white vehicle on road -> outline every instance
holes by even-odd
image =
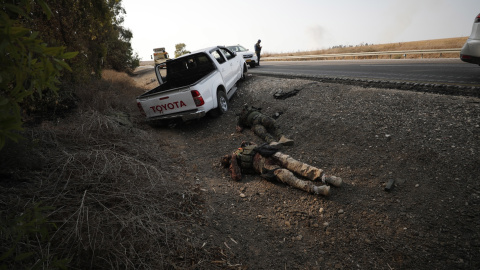
[[[250,51],[244,47],[240,45],[234,45],[230,46],[227,46],[227,48],[234,52],[235,52],[240,55],[242,55],[245,61],[251,68],[255,67],[258,62],[258,59],[255,53]]]
[[[471,34],[467,41],[463,47],[460,53],[460,59],[465,62],[476,64],[480,65],[480,14],[478,14],[474,21]]]

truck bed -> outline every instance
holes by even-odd
[[[199,55],[194,55],[190,58],[186,58],[181,61],[173,61],[167,65],[167,75],[165,83],[143,94],[139,97],[144,97],[153,94],[166,91],[173,89],[184,87],[194,84],[215,70],[215,66],[207,56],[201,54]]]

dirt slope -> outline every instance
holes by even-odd
[[[249,76],[232,99],[230,111],[218,119],[207,117],[197,121],[154,128],[151,135],[169,139],[172,153],[180,154],[186,168],[185,180],[199,185],[205,194],[204,218],[193,230],[200,239],[198,245],[222,247],[218,251],[218,268],[245,269],[480,269],[480,157],[480,100],[476,98],[428,94],[314,82],[301,79],[286,79],[257,76]],[[287,154],[343,178],[345,186],[333,189],[329,198],[307,194],[276,182],[269,182],[257,176],[245,176],[241,182],[233,182],[219,163],[219,158],[237,148],[242,141],[262,142],[249,130],[235,133],[236,115],[245,103],[261,108],[266,115],[281,114],[277,121],[289,137],[295,140],[295,145],[284,149]],[[296,90],[300,90],[298,94],[284,100],[273,99],[275,93]],[[390,178],[395,180],[394,189],[387,193],[383,187]]]

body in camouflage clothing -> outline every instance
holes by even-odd
[[[269,145],[263,145],[259,147],[253,143],[244,144],[230,155],[223,156],[221,161],[222,165],[229,168],[230,175],[234,181],[241,181],[242,174],[259,174],[264,178],[271,180],[276,180],[309,193],[318,194],[328,196],[330,192],[330,187],[326,185],[315,185],[314,182],[325,184],[326,183],[339,187],[342,183],[342,179],[334,176],[326,176],[322,170],[294,159],[287,155],[280,152],[276,149]],[[295,174],[303,177],[309,180],[299,179]]]
[[[288,139],[284,136],[279,127],[274,119],[266,115],[261,113],[259,109],[249,106],[245,106],[239,116],[237,124],[237,131],[241,132],[244,127],[250,127],[255,134],[260,137],[266,142],[276,144],[276,143],[288,146],[289,145],[293,145],[293,140]]]

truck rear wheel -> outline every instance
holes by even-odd
[[[228,100],[228,99],[224,91],[219,90],[218,92],[217,90],[217,105],[218,105],[216,109],[212,110],[212,116],[217,117],[227,112],[229,107]]]

